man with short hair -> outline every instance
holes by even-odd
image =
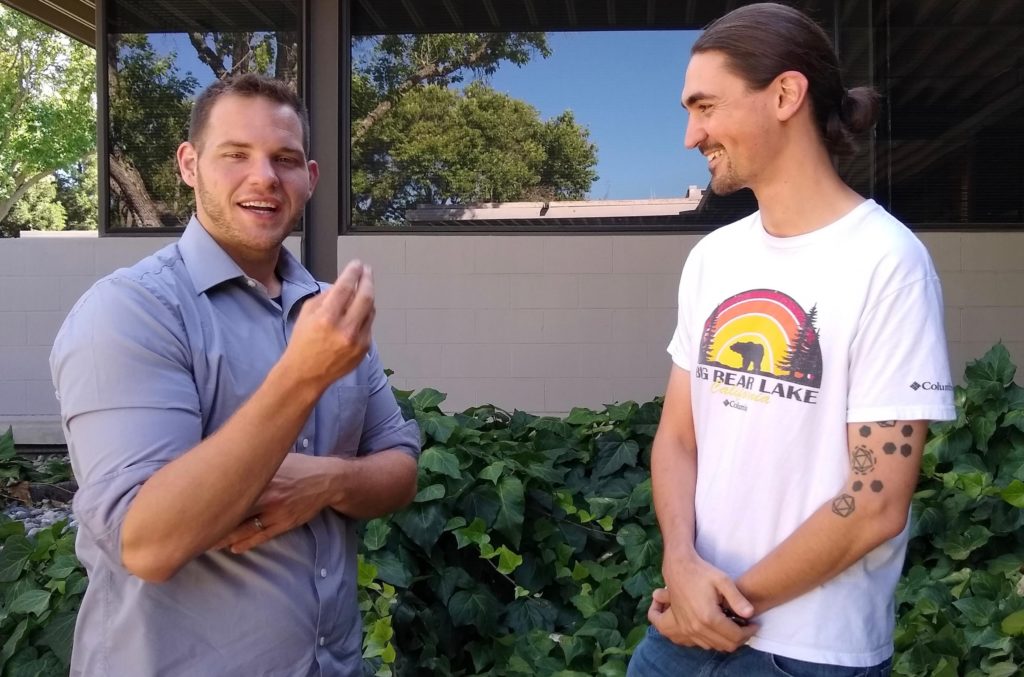
[[[404,422],[371,341],[374,295],[371,267],[352,261],[332,286],[318,283],[282,245],[298,221],[319,177],[316,163],[308,159],[308,124],[302,102],[284,83],[252,74],[213,84],[195,101],[188,140],[177,150],[181,177],[196,193],[196,213],[179,241],[97,282],[75,305],[56,338],[50,361],[73,467],[80,487],[73,503],[80,525],[76,549],[91,579],[77,621],[72,666],[74,675],[355,675],[361,672],[361,626],[356,601],[356,520],[382,515],[408,504],[415,492],[419,434],[415,421]]]
[[[630,660],[630,675],[885,675],[890,669],[894,620],[893,594],[908,541],[907,520],[929,421],[954,417],[938,278],[925,248],[903,224],[847,186],[836,172],[832,158],[850,150],[853,137],[874,125],[878,98],[871,89],[845,89],[831,42],[821,28],[796,9],[765,3],[742,7],[711,24],[694,45],[681,100],[689,114],[685,143],[708,158],[712,190],[723,195],[745,187],[753,190],[760,210],[703,238],[687,259],[680,281],[678,325],[669,346],[673,364],[652,455],[654,501],[664,541],[664,588],[655,591],[648,616],[652,627]]]

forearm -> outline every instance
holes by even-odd
[[[905,522],[905,511],[902,519],[884,503],[860,500],[848,488],[823,505],[790,536],[737,580],[737,587],[753,605],[756,615],[793,599],[836,577],[882,543],[899,533]]]
[[[411,502],[416,493],[417,462],[406,453],[392,449],[378,452],[367,456],[349,459],[332,459],[330,493],[328,505],[336,511],[354,519],[368,519],[381,516],[401,509]]]
[[[665,562],[694,556],[695,524],[695,492],[697,467],[695,452],[680,450],[669,440],[657,436],[652,449],[652,489],[654,506],[663,539]]]
[[[183,565],[221,539],[244,518],[276,471],[314,407],[321,390],[317,385],[296,381],[280,362],[247,402],[215,433],[152,475],[139,490],[126,515],[121,532],[121,555],[125,567],[145,580],[165,581]]]

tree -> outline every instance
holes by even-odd
[[[547,56],[550,52],[543,33],[417,35],[413,36],[394,35],[363,39],[355,43],[352,85],[352,189],[356,224],[403,223],[405,211],[418,204],[456,204],[477,201],[583,199],[596,177],[597,150],[586,129],[578,124],[570,110],[548,121],[541,121],[538,111],[525,102],[508,97],[478,80],[456,88],[469,73],[487,77],[503,63],[521,65],[537,54]]]
[[[65,230],[96,230],[98,226],[98,181],[96,155],[91,155],[86,161],[77,163],[65,170],[59,170],[55,173],[56,185],[56,199],[64,208],[66,216]]]
[[[17,237],[20,231],[31,230],[60,230],[65,227],[66,219],[65,209],[57,200],[56,182],[53,176],[47,176],[30,186],[12,207],[0,224],[3,237]]]
[[[93,50],[43,25],[19,12],[0,6],[0,222],[5,221],[14,206],[35,186],[59,169],[86,158],[95,149],[95,129],[94,80],[95,58]]]

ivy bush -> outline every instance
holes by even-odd
[[[651,503],[650,448],[661,412],[661,401],[612,405],[599,412],[576,408],[565,418],[539,417],[483,405],[450,416],[439,409],[445,395],[429,389],[414,393],[397,391],[402,408],[421,423],[424,444],[417,497],[408,510],[364,524],[359,562],[359,602],[365,626],[363,653],[367,675],[623,675],[629,655],[644,633],[650,592],[660,584],[661,541]],[[1024,391],[1014,383],[1015,369],[1004,346],[998,345],[967,367],[965,386],[956,388],[957,420],[933,425],[923,460],[905,574],[897,588],[896,676],[1017,675],[1024,669],[1024,604],[1021,567],[1024,557]],[[28,538],[21,524],[0,517],[0,676],[66,674],[75,615],[87,582],[73,552],[73,536],[61,523]],[[6,451],[0,439],[0,463]]]

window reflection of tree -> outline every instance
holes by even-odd
[[[179,64],[185,60],[174,53],[163,55],[157,53],[146,34],[112,34],[109,38],[108,81],[110,125],[110,218],[112,227],[137,227],[184,226],[194,209],[193,193],[179,181],[174,149],[187,135],[192,99],[200,90],[198,74],[182,71]],[[209,68],[214,78],[223,79],[234,75],[253,72],[279,77],[297,88],[299,53],[297,32],[189,32],[188,38],[198,60]]]

